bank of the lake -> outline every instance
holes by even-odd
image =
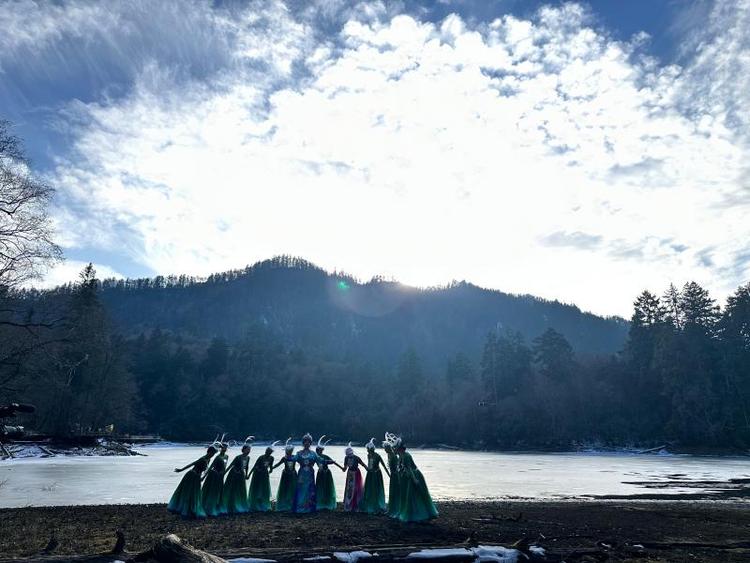
[[[586,560],[569,554],[605,553],[611,561],[643,560],[644,555],[652,561],[749,561],[748,539],[750,512],[745,504],[714,502],[444,502],[438,503],[440,517],[435,521],[419,524],[403,524],[384,517],[338,512],[302,516],[276,513],[234,516],[203,520],[184,520],[168,513],[163,504],[139,505],[36,507],[0,510],[0,559],[39,558],[53,533],[58,544],[51,554],[57,556],[79,556],[105,553],[112,550],[118,529],[125,534],[127,552],[134,553],[147,549],[166,533],[174,533],[198,548],[226,557],[250,557],[285,560],[300,554],[313,555],[364,548],[372,552],[385,548],[470,545],[510,545],[525,537],[551,553],[566,554],[567,561]]]

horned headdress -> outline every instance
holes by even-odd
[[[331,440],[332,439],[329,439],[324,442],[323,443],[323,439],[327,436],[326,435],[322,435],[319,439],[317,443],[317,449],[323,450]]]
[[[399,447],[403,441],[401,437],[389,432],[385,432],[385,439],[383,443],[383,447],[389,446],[395,449]]]
[[[273,452],[275,447],[280,443],[280,440],[276,440],[270,445],[266,448],[266,452],[268,453],[272,453]]]

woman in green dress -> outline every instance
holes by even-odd
[[[223,480],[228,458],[227,453],[228,444],[219,441],[218,446],[220,450],[217,456],[213,460],[203,482],[202,495],[202,502],[204,510],[207,516],[218,516],[221,512],[221,501],[224,484]]]
[[[201,490],[201,482],[203,475],[207,468],[211,459],[217,451],[214,446],[209,446],[205,455],[192,463],[180,468],[174,470],[178,473],[189,469],[174,492],[168,504],[168,510],[173,513],[179,514],[186,518],[201,518],[206,516],[202,503]]]
[[[279,443],[276,441],[271,446],[267,447],[264,454],[258,458],[250,472],[252,474],[248,495],[249,510],[252,512],[266,512],[271,510],[270,489],[270,480],[269,476],[273,469],[274,459],[273,455],[274,447]]]
[[[322,436],[319,440],[316,448],[318,472],[316,479],[316,500],[317,510],[335,510],[337,505],[336,496],[336,492],[333,477],[329,467],[332,463],[344,471],[344,468],[330,457],[324,453],[324,448],[331,441],[321,442],[326,436]]]
[[[224,485],[221,503],[221,514],[237,514],[249,512],[247,489],[246,491],[246,481],[248,477],[249,455],[251,448],[250,441],[254,438],[249,436],[242,448],[241,453],[235,457],[229,466],[226,471],[227,476]]]
[[[406,446],[402,440],[397,447],[399,458],[399,475],[401,491],[399,512],[398,519],[404,522],[414,522],[432,519],[438,517],[438,512],[433,502],[422,474],[416,466],[410,453],[406,451]]]
[[[297,480],[297,475],[296,466],[297,460],[294,454],[294,446],[290,443],[291,437],[287,439],[285,446],[285,455],[277,464],[273,466],[273,469],[283,464],[284,466],[277,491],[276,506],[276,511],[285,512],[293,511]]]
[[[381,456],[375,450],[375,446],[374,437],[366,444],[367,456],[367,473],[365,481],[363,498],[359,510],[369,514],[378,514],[386,512],[386,507],[384,487],[384,483],[381,470],[381,466],[385,469],[386,473],[390,476]]]
[[[386,433],[383,445],[387,455],[388,466],[390,473],[388,503],[388,508],[387,513],[389,517],[398,518],[400,502],[400,486],[398,466],[399,464],[398,456],[395,450],[398,440],[394,434]]]

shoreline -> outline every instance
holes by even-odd
[[[682,448],[666,445],[666,447],[608,446],[598,446],[583,444],[567,448],[545,447],[514,449],[496,449],[471,446],[440,443],[412,446],[413,450],[449,451],[459,451],[479,453],[491,453],[507,455],[574,455],[674,456],[741,458],[750,457],[750,450],[719,448]],[[0,461],[10,461],[14,459],[46,459],[58,457],[126,456],[149,455],[140,451],[161,447],[204,447],[207,442],[197,441],[180,442],[167,440],[141,441],[130,442],[125,440],[102,440],[94,445],[85,446],[68,444],[48,439],[40,441],[23,440],[6,444],[14,454],[13,458],[0,457]],[[272,441],[260,440],[255,443],[258,447],[270,445]],[[344,447],[346,443],[331,442],[330,445]]]
[[[111,552],[118,530],[124,534],[127,553],[134,554],[148,549],[167,533],[174,533],[195,547],[223,557],[252,557],[284,561],[336,551],[352,551],[366,547],[370,551],[432,547],[495,545],[511,546],[522,539],[544,548],[549,554],[565,554],[568,561],[579,560],[569,554],[576,552],[604,551],[611,561],[629,560],[636,545],[644,546],[638,556],[658,555],[667,561],[689,559],[704,561],[738,561],[750,559],[750,542],[746,542],[750,519],[750,512],[744,502],[684,501],[532,501],[511,500],[507,501],[464,501],[436,502],[441,516],[436,520],[424,523],[399,523],[386,517],[346,513],[340,510],[307,515],[277,513],[249,514],[198,520],[185,520],[168,513],[164,504],[39,507],[0,509],[0,560],[50,561],[63,556],[74,557],[95,556]],[[48,553],[43,553],[52,535],[58,545]],[[126,560],[127,554],[116,558]]]

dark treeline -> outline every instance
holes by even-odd
[[[426,364],[433,368],[442,367],[447,358],[458,352],[479,355],[484,336],[492,329],[511,327],[531,339],[551,326],[564,333],[579,353],[612,353],[622,348],[628,325],[621,319],[607,319],[580,311],[577,307],[530,296],[518,296],[485,289],[463,282],[440,288],[418,289],[377,278],[364,284],[344,274],[331,274],[304,260],[282,256],[243,269],[213,275],[204,280],[184,276],[134,280],[103,280],[101,298],[119,329],[129,336],[155,328],[199,339],[223,338],[231,342],[240,339],[257,324],[265,326],[291,347],[300,347],[311,353],[329,357],[355,356],[369,361],[393,363],[404,350],[404,342],[414,346]]]
[[[225,431],[238,438],[250,433],[267,438],[281,438],[311,430],[351,440],[380,434],[385,427],[404,433],[414,443],[448,443],[473,447],[522,448],[568,448],[577,443],[653,445],[666,442],[695,447],[747,448],[750,443],[750,284],[740,287],[721,310],[700,285],[688,282],[681,290],[671,286],[661,299],[645,291],[636,301],[626,341],[619,352],[605,354],[579,353],[562,331],[551,325],[529,339],[522,332],[497,324],[463,350],[454,350],[439,362],[427,360],[419,346],[405,339],[394,356],[355,353],[357,348],[338,350],[292,338],[276,324],[258,317],[244,326],[241,335],[205,337],[198,331],[159,327],[128,327],[112,319],[112,286],[98,282],[92,268],[85,269],[78,284],[43,293],[17,292],[13,298],[14,309],[34,318],[57,318],[40,331],[5,332],[5,341],[20,350],[14,364],[0,364],[0,397],[34,402],[41,408],[30,422],[39,430],[61,434],[86,431],[155,432],[172,439],[200,439]],[[175,286],[155,284],[151,303]],[[341,279],[343,293],[351,290],[355,282]],[[358,306],[378,307],[361,298]],[[236,283],[225,278],[216,285]],[[295,292],[293,283],[282,290]]]

